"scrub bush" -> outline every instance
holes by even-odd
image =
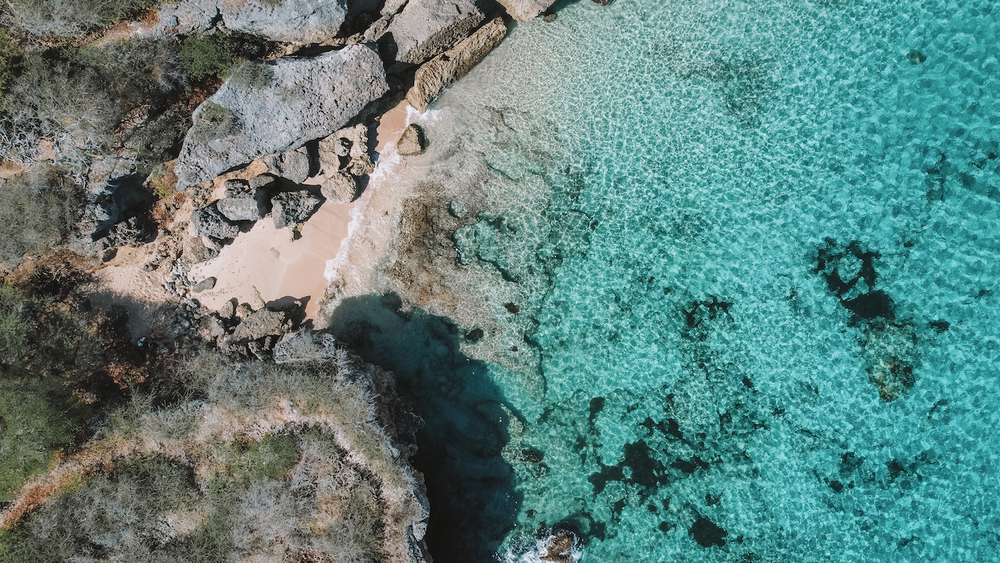
[[[0,263],[10,266],[18,264],[26,253],[38,253],[52,248],[64,240],[71,232],[77,220],[81,205],[81,187],[70,177],[68,169],[50,166],[41,166],[0,181]]]
[[[109,26],[155,5],[157,0],[4,0],[4,24],[22,33],[39,38],[77,38],[89,33]]]
[[[230,40],[224,35],[218,33],[210,35],[196,35],[190,36],[183,42],[182,55],[185,68],[192,77],[198,80],[211,76],[224,77],[233,66],[235,58]]]

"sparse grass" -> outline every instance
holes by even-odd
[[[266,63],[244,62],[233,69],[229,77],[229,81],[234,85],[243,88],[254,90],[262,88],[270,84],[274,79],[274,71],[272,67]]]
[[[25,253],[39,253],[55,246],[64,240],[77,220],[80,207],[80,188],[71,178],[66,169],[48,166],[42,166],[0,181],[0,262],[10,267],[19,263]]]
[[[57,0],[6,0],[3,13],[3,23],[26,35],[52,40],[58,38],[77,38],[93,31],[105,28],[128,17],[136,15],[155,4],[157,0],[73,0],[69,2]]]
[[[226,136],[233,132],[237,126],[237,119],[233,111],[209,100],[202,104],[193,116],[193,125],[189,134],[197,141],[203,143]]]

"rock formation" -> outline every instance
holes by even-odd
[[[419,64],[450,48],[464,38],[485,19],[485,15],[472,0],[411,0],[393,20],[388,29],[397,47],[396,60],[407,64]]]
[[[268,155],[286,152],[300,147],[310,140],[326,137],[348,123],[369,103],[379,98],[388,91],[383,65],[377,54],[368,46],[356,45],[310,59],[288,58],[267,64],[250,63],[237,68],[223,86],[194,112],[193,125],[186,137],[175,168],[179,189],[210,180],[226,170]]]
[[[403,132],[397,144],[397,150],[400,155],[407,156],[419,154],[424,152],[427,143],[423,129],[418,124],[410,124]]]
[[[421,111],[425,111],[431,102],[446,88],[467,73],[491,51],[506,35],[506,26],[501,18],[495,18],[453,48],[439,55],[422,66],[417,70],[414,79],[414,84],[407,94],[406,99],[412,106]]]
[[[529,20],[534,18],[544,11],[551,7],[555,2],[555,0],[497,0],[505,9],[510,16],[517,20]]]

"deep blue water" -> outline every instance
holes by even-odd
[[[492,55],[436,103],[428,128],[436,175],[464,179],[478,169],[476,216],[454,236],[469,289],[485,307],[454,314],[464,330],[483,326],[485,338],[463,343],[463,354],[488,362],[488,379],[507,401],[504,458],[513,468],[518,499],[515,526],[503,539],[497,555],[515,561],[558,521],[581,532],[583,561],[1000,561],[1000,406],[998,322],[1000,318],[1000,9],[986,1],[771,0],[646,2],[620,0],[604,8],[586,0],[563,7],[555,22],[522,22]]]

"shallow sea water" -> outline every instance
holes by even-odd
[[[582,561],[1000,561],[1000,346],[997,327],[1000,320],[1000,9],[987,1],[753,0],[618,1],[606,8],[584,0],[561,7],[556,22],[521,22],[495,52],[437,102],[427,127],[432,144],[461,149],[435,156],[439,174],[461,176],[473,160],[490,171],[481,182],[486,203],[454,237],[463,267],[487,280],[469,289],[491,305],[495,322],[514,327],[462,344],[465,355],[488,361],[488,376],[507,403],[509,441],[503,450],[521,496],[515,523],[496,552],[501,561],[537,561],[530,548],[556,526],[580,532]]]

